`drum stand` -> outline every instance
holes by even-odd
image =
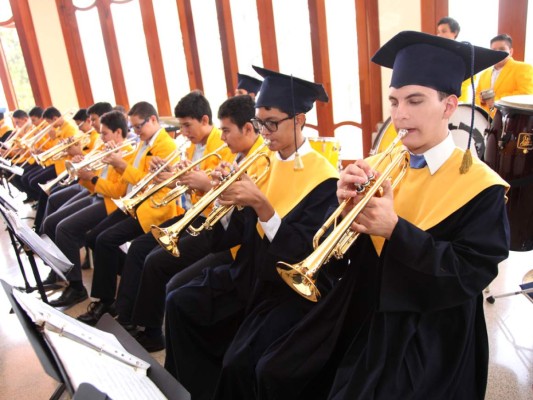
[[[523,283],[520,285],[523,290],[516,291],[488,297],[486,299],[490,304],[494,304],[496,298],[512,296],[520,294],[524,294],[528,296],[531,301],[533,298],[533,270],[528,271],[523,278]]]

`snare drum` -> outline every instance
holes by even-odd
[[[450,117],[448,127],[453,137],[456,146],[462,149],[466,149],[468,145],[472,110],[472,106],[469,104],[459,104],[454,114]],[[485,150],[485,132],[490,126],[488,113],[483,109],[475,105],[474,112],[474,117],[473,142],[471,145],[473,151],[475,146],[476,152],[472,151],[472,154],[477,154],[479,158],[483,157]]]
[[[511,185],[508,195],[507,209],[509,218],[511,234],[511,251],[525,251],[533,249],[533,113],[533,95],[520,95],[501,98],[495,105],[497,110],[491,127],[488,131],[484,161]]]
[[[340,142],[336,138],[332,137],[309,137],[308,139],[312,148],[321,154],[337,169],[339,168],[339,164]]]

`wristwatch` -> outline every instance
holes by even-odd
[[[97,185],[96,184],[99,178],[98,176],[95,176],[91,178],[91,182],[93,185]]]

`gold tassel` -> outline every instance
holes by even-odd
[[[294,170],[296,171],[300,171],[304,169],[304,165],[302,160],[298,152],[295,153],[295,157]]]
[[[468,148],[465,152],[462,161],[460,169],[460,173],[463,174],[467,173],[469,171],[470,167],[472,164],[472,156],[470,148]]]

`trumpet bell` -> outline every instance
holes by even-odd
[[[306,267],[304,267],[302,262],[293,265],[283,262],[278,262],[276,268],[280,276],[289,286],[293,288],[302,296],[310,301],[317,302],[322,297],[314,282],[314,278],[308,276],[308,271]]]
[[[177,238],[173,233],[166,229],[153,225],[151,228],[151,232],[156,240],[164,249],[175,257],[179,257],[180,255],[178,247],[178,243]]]

